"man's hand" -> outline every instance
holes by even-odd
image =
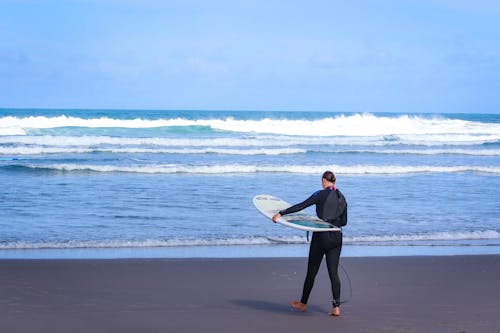
[[[272,220],[275,224],[277,221],[281,216],[281,215],[280,213],[276,213],[272,218]]]

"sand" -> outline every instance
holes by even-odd
[[[324,262],[310,298],[308,312],[302,313],[290,310],[289,302],[300,297],[307,258],[198,259],[43,260],[0,260],[0,331],[5,333],[24,332],[93,332],[330,332],[500,332],[500,255],[475,256],[342,258],[342,263],[348,272],[352,285],[352,299],[341,307],[342,317],[336,318],[326,315],[330,308],[331,294]]]

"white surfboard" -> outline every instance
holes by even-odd
[[[282,225],[300,230],[317,232],[332,231],[340,231],[341,229],[330,224],[314,216],[305,214],[288,214],[279,218],[276,222]],[[271,219],[278,212],[291,206],[290,204],[278,198],[271,195],[258,195],[253,198],[253,202],[255,206],[262,214]]]

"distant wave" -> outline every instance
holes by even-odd
[[[388,141],[385,136],[370,136],[360,137],[356,136],[342,137],[333,137],[292,136],[259,134],[246,137],[214,137],[210,138],[204,137],[179,138],[159,137],[129,137],[82,135],[84,136],[52,135],[40,135],[18,136],[12,135],[0,136],[0,144],[5,146],[30,145],[64,147],[84,147],[91,148],[103,145],[122,146],[147,146],[172,148],[173,147],[247,147],[285,147],[298,146],[302,148],[308,146],[323,146],[327,150],[333,147],[349,147],[358,146],[381,147],[414,146],[430,147],[439,146],[441,150],[452,149],[453,146],[469,146],[484,145],[483,152],[498,146],[494,144],[500,135],[465,135],[459,134],[424,136],[401,136]],[[410,149],[414,151],[421,149]]]
[[[90,119],[64,116],[48,117],[43,116],[19,117],[8,116],[0,118],[0,135],[19,135],[26,134],[26,130],[35,129],[77,127],[94,128],[150,128],[200,126],[201,130],[207,127],[216,130],[247,133],[262,133],[297,136],[379,136],[402,135],[435,135],[460,134],[464,136],[490,136],[490,139],[500,140],[500,123],[486,123],[454,119],[438,118],[430,118],[418,116],[401,115],[396,117],[377,116],[370,114],[354,114],[352,115],[341,115],[314,120],[300,119],[276,119],[266,118],[254,120],[243,120],[230,117],[222,119],[205,119],[191,120],[182,118],[164,119],[114,119],[105,117]]]
[[[269,245],[278,243],[283,244],[307,243],[305,237],[294,236],[296,237],[278,237],[274,238],[262,237],[233,238],[231,239],[175,239],[157,240],[153,239],[143,240],[113,240],[91,241],[83,241],[73,240],[69,241],[37,242],[14,242],[0,243],[0,250],[13,249],[67,249],[90,248],[133,248],[156,247],[172,247],[195,246],[223,246],[246,245]]]
[[[30,242],[21,241],[17,242],[6,242],[0,243],[0,250],[31,249],[71,249],[94,248],[141,248],[164,247],[211,246],[265,245],[288,244],[307,244],[306,236],[275,236],[271,237],[257,236],[256,237],[215,239],[158,239],[136,240],[107,240],[85,241],[74,240],[68,241]],[[401,243],[408,245],[433,245],[433,242],[440,241],[439,245],[461,245],[454,242],[457,241],[480,240],[496,240],[500,239],[500,232],[492,230],[487,230],[483,231],[457,232],[446,232],[425,234],[407,235],[370,236],[348,237],[344,237],[344,243],[352,245],[371,245],[375,246],[380,245],[401,245]]]
[[[282,155],[307,153],[306,149],[283,148],[243,149],[215,148],[201,148],[193,149],[181,148],[173,149],[151,148],[89,148],[67,147],[0,147],[0,155],[27,155],[50,154],[67,154],[71,153],[75,154],[90,153],[114,153],[133,154],[140,153],[163,154],[210,154],[233,155]]]
[[[240,148],[236,147],[232,148],[211,148],[207,147],[191,148],[174,148],[166,149],[161,146],[150,148],[128,147],[98,147],[66,146],[49,147],[43,146],[30,146],[4,147],[0,146],[0,155],[7,155],[11,156],[22,155],[63,154],[104,153],[139,154],[209,154],[232,155],[279,155],[302,154],[317,152],[322,153],[353,154],[386,154],[395,155],[399,154],[410,155],[459,155],[482,156],[500,156],[500,149],[455,149],[451,148],[447,149],[382,149],[352,148],[348,147],[344,148],[289,148],[264,148],[258,149]]]
[[[500,140],[496,140],[498,141],[491,141],[483,143],[483,145],[488,147],[489,146],[500,146]]]
[[[337,152],[354,153],[362,153],[385,154],[397,154],[420,155],[460,155],[483,156],[500,156],[500,149],[458,149],[451,148],[447,149],[382,149],[373,149],[343,150],[337,150]]]
[[[500,239],[500,232],[495,230],[487,230],[483,231],[475,231],[453,232],[442,232],[426,234],[398,235],[369,236],[351,237],[346,237],[346,242],[355,244],[370,243],[402,242],[429,241],[448,241],[471,240],[487,240]]]
[[[114,165],[80,164],[10,164],[0,168],[11,168],[33,170],[43,170],[67,172],[115,172],[138,173],[155,174],[159,173],[168,174],[209,174],[274,173],[321,174],[325,169],[334,169],[338,174],[355,175],[379,174],[383,175],[425,173],[443,173],[474,172],[500,174],[500,167],[476,166],[437,166],[427,165],[411,166],[389,165],[384,166],[366,165],[354,165],[350,166],[332,165],[247,165],[243,164],[211,165],[186,165],[178,164],[123,166]]]

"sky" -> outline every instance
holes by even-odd
[[[193,0],[0,0],[0,108],[41,108],[249,110],[434,113],[500,113],[500,1],[494,0],[329,0],[325,1]]]

